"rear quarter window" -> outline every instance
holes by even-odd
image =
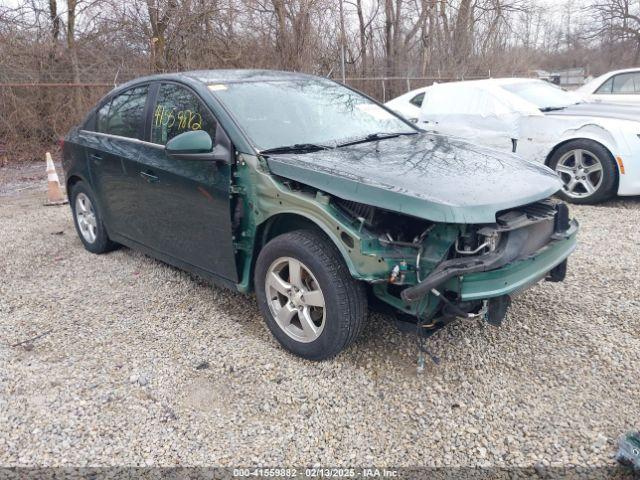
[[[421,107],[425,96],[424,92],[421,93],[413,97],[409,102],[413,105],[419,108]]]

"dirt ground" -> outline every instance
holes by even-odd
[[[221,466],[255,465],[498,466],[614,466],[617,437],[640,426],[638,383],[640,369],[640,198],[618,199],[599,206],[570,207],[581,224],[578,249],[571,258],[565,283],[542,282],[515,299],[503,327],[496,328],[479,321],[459,321],[434,335],[428,346],[440,364],[429,362],[423,373],[416,373],[416,347],[413,335],[399,333],[386,316],[372,315],[361,340],[334,360],[314,364],[284,352],[266,330],[254,298],[212,287],[194,277],[128,249],[97,256],[85,251],[75,232],[68,206],[43,207],[45,178],[43,165],[0,168],[0,464],[6,466],[208,465]]]

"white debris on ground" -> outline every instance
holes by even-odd
[[[390,466],[495,465],[499,466],[614,465],[617,436],[640,426],[637,386],[640,369],[640,199],[621,199],[598,206],[570,207],[582,225],[577,252],[571,258],[565,283],[541,283],[515,299],[505,323],[499,329],[477,321],[459,321],[430,339],[430,350],[442,360],[417,375],[415,337],[397,332],[382,315],[372,316],[362,339],[334,360],[316,364],[294,357],[280,348],[264,326],[254,298],[210,286],[194,277],[125,248],[99,257],[84,250],[74,230],[68,206],[44,207],[44,168],[39,189],[22,191],[6,189],[0,203],[0,465],[106,465],[363,465]],[[43,333],[42,338],[11,347]]]

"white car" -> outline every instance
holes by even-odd
[[[615,195],[640,195],[640,109],[632,106],[582,102],[578,96],[541,80],[507,78],[437,84],[410,92],[387,103],[388,107],[415,122],[423,129],[464,138],[476,143],[515,152],[526,159],[543,162],[558,173],[565,185],[559,195],[575,203],[595,203]]]
[[[590,81],[575,91],[586,100],[600,102],[640,105],[640,68],[612,71],[602,75]]]
[[[421,108],[426,92],[430,87],[425,87],[410,91],[385,103],[387,107],[393,110],[412,122],[417,123],[420,116]]]

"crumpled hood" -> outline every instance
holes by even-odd
[[[561,188],[562,184],[554,172],[543,165],[527,161],[516,155],[480,146],[446,136],[427,133],[416,134],[311,153],[268,155],[267,162],[272,173],[316,188],[341,198],[411,215],[433,221],[455,223],[494,223],[498,211],[534,202],[549,197]]]
[[[640,122],[640,107],[632,105],[622,105],[610,103],[592,102],[587,102],[569,106],[561,110],[546,112],[545,115],[554,116],[572,116],[606,118]]]

